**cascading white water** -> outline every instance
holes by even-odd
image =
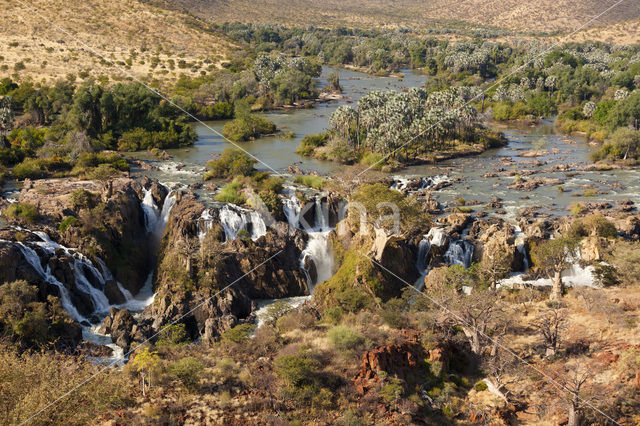
[[[200,218],[198,222],[199,231],[198,236],[200,243],[202,243],[208,231],[212,228],[213,224],[213,217],[209,208],[206,208],[202,213]]]
[[[71,316],[73,318],[80,322],[86,321],[86,318],[79,313],[71,301],[69,293],[65,286],[52,275],[48,265],[46,270],[43,269],[38,254],[31,248],[21,243],[16,243],[22,252],[26,260],[43,279],[46,283],[56,286],[59,290],[61,303],[63,307]]]
[[[251,211],[249,214],[249,220],[251,224],[251,237],[254,241],[263,236],[267,234],[266,224],[261,215],[256,211]]]
[[[426,236],[432,246],[442,247],[447,243],[448,237],[444,229],[439,227],[434,227],[429,230]]]
[[[525,244],[526,240],[526,236],[521,230],[519,226],[515,226],[514,237],[515,235],[515,245],[517,250],[523,257],[523,272],[525,272],[529,269],[528,256]]]
[[[471,243],[461,240],[454,240],[451,241],[447,250],[445,253],[444,258],[445,262],[452,265],[458,264],[463,266],[467,268],[471,266],[474,247]]]
[[[248,231],[249,226],[251,231],[250,237],[254,241],[266,234],[266,224],[261,216],[257,211],[245,210],[226,204],[219,211],[220,222],[225,233],[226,240],[229,241],[237,238],[240,231]]]
[[[176,191],[170,191],[165,198],[161,212],[156,224],[155,228],[153,232],[157,241],[161,239],[163,235],[170,216],[171,211],[176,201]]]
[[[419,242],[418,247],[418,254],[416,260],[416,268],[420,274],[420,276],[413,285],[417,290],[421,290],[424,286],[424,280],[428,273],[429,272],[428,257],[429,256],[432,244],[429,234],[423,236],[423,239]]]
[[[289,197],[282,200],[283,204],[283,210],[289,224],[293,228],[297,228],[299,227],[301,207],[298,199],[294,194]]]
[[[327,231],[308,232],[309,239],[306,247],[302,253],[301,258],[301,266],[307,277],[309,293],[312,293],[316,285],[331,278],[333,274],[334,261],[332,253],[328,243],[328,236],[331,231]],[[310,275],[304,266],[308,257],[314,262],[317,275],[314,283]]]
[[[143,189],[144,196],[141,205],[145,215],[145,226],[147,233],[152,232],[155,228],[159,219],[160,213],[158,207],[155,202],[153,196],[152,191],[144,188]]]
[[[324,207],[323,206],[321,195],[317,195],[315,199],[315,218],[316,224],[315,222],[316,228],[320,231],[324,231],[330,229],[328,223],[328,210],[326,207],[326,203]]]

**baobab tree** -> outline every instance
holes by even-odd
[[[579,241],[578,239],[567,237],[560,237],[555,239],[546,241],[538,244],[531,251],[532,258],[536,267],[552,279],[552,290],[550,296],[550,300],[555,301],[561,299],[564,293],[564,283],[562,277],[562,272],[566,269],[570,267],[577,257],[577,253]]]
[[[532,325],[536,328],[542,337],[545,348],[545,356],[548,357],[555,356],[560,342],[561,333],[566,324],[566,316],[564,311],[557,306],[554,305],[553,307],[539,315]]]

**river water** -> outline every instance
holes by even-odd
[[[555,134],[552,121],[545,121],[538,125],[515,128],[502,128],[510,143],[505,147],[488,151],[480,156],[454,159],[432,165],[413,166],[393,174],[399,176],[443,176],[452,181],[451,185],[434,193],[436,197],[443,204],[455,203],[458,198],[486,203],[493,197],[503,198],[506,219],[514,218],[519,209],[529,206],[543,206],[553,215],[567,214],[569,206],[578,201],[617,201],[627,198],[640,203],[640,174],[637,170],[595,171],[576,171],[579,167],[590,164],[589,155],[593,149],[584,138]],[[405,69],[403,78],[378,77],[343,69],[335,69],[339,73],[344,96],[342,100],[318,104],[312,109],[294,109],[274,111],[266,114],[278,127],[296,134],[294,139],[284,139],[279,136],[272,136],[238,144],[278,172],[286,173],[288,166],[294,163],[302,169],[329,175],[346,167],[335,163],[305,158],[296,154],[295,150],[304,136],[326,130],[330,114],[341,105],[356,102],[366,91],[387,89],[398,90],[422,85],[426,77]],[[144,173],[167,183],[187,184],[200,181],[206,162],[232,145],[206,127],[209,126],[221,134],[225,121],[216,121],[205,124],[194,123],[199,138],[193,147],[168,151],[173,161],[154,160],[148,153],[136,153],[135,157],[147,160],[159,167],[159,171]],[[509,189],[515,178],[509,175],[521,174],[525,178],[557,178],[562,180],[563,193],[558,188],[559,184],[542,186],[530,191]],[[531,158],[521,156],[524,152],[533,149],[547,151],[548,155]],[[566,164],[578,164],[568,172],[548,170]],[[326,77],[333,69],[325,67],[319,81],[320,88],[326,83]],[[598,193],[590,197],[580,196],[588,186]],[[266,169],[264,165],[258,163],[257,168]]]

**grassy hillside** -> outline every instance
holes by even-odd
[[[230,46],[218,37],[206,31],[199,21],[185,14],[143,4],[137,1],[113,0],[106,2],[95,0],[78,1],[68,0],[42,0],[37,2],[29,1],[24,2],[37,8],[38,14],[16,2],[3,2],[5,8],[0,19],[1,74],[19,73],[20,77],[31,76],[36,80],[54,80],[70,73],[80,76],[105,74],[113,78],[122,77],[126,75],[107,62],[114,61],[138,77],[148,76],[161,80],[170,79],[182,73],[197,75],[211,67],[215,67],[229,50]],[[105,61],[93,55],[74,37],[86,44],[109,60]],[[65,34],[60,28],[72,35]]]
[[[455,2],[447,0],[398,0],[391,2],[382,2],[371,0],[331,0],[320,2],[305,0],[294,0],[287,2],[287,7],[283,8],[279,0],[248,1],[244,0],[151,0],[173,7],[182,7],[196,14],[218,22],[226,21],[295,23],[325,26],[343,25],[358,26],[382,25],[395,26],[411,26],[432,25],[438,22],[443,26],[459,25],[461,21],[484,26],[502,27],[514,30],[531,32],[568,31],[576,29],[614,4],[614,1],[584,0],[540,0],[533,2],[523,2],[519,0],[466,0]],[[640,17],[640,0],[629,0],[617,6],[597,21],[599,25],[609,24]]]

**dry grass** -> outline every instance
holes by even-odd
[[[181,73],[196,75],[211,65],[217,66],[232,46],[216,36],[196,27],[187,15],[150,6],[135,1],[113,0],[106,2],[95,0],[78,1],[68,0],[42,0],[37,2],[26,0],[29,5],[39,12],[35,13],[19,3],[2,1],[3,13],[0,19],[0,43],[3,47],[0,76],[16,72],[20,78],[31,77],[37,81],[64,78],[69,73],[86,76],[108,75],[115,79],[128,77],[126,73],[118,69],[122,67],[137,77],[149,77],[160,80],[174,79]],[[180,69],[177,62],[181,60],[196,66]],[[94,55],[82,43],[109,60],[104,61]],[[15,64],[21,61],[26,69],[15,71]],[[170,69],[169,60],[173,60],[175,64],[174,70]],[[155,56],[158,62],[156,67],[151,67]],[[120,63],[116,67],[106,62]]]
[[[263,0],[258,4],[244,0],[180,0],[174,1],[156,0],[176,7],[176,3],[190,11],[215,21],[274,22],[291,25],[302,24],[312,24],[325,27],[340,25],[368,27],[366,26],[406,26],[419,28],[440,21],[445,25],[455,25],[457,21],[464,21],[479,25],[508,28],[517,31],[531,31],[535,32],[560,30],[567,32],[575,29],[606,10],[614,1],[587,0],[579,2],[574,0],[547,0],[532,2],[523,2],[519,0],[466,0],[455,2],[448,0],[399,0],[392,2],[380,2],[373,0],[329,0],[322,2],[306,0],[290,0],[284,9],[280,0]],[[640,0],[631,0],[618,5],[598,20],[597,24],[609,24],[640,17]]]

